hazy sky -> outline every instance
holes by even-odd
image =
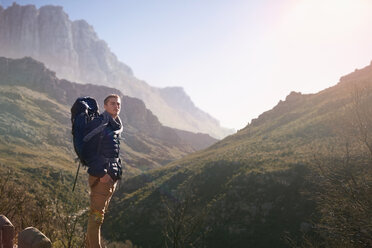
[[[138,78],[144,80],[154,87],[182,86],[197,106],[220,120],[223,126],[240,129],[263,112],[272,108],[292,91],[299,91],[303,93],[315,93],[323,89],[336,84],[341,76],[368,65],[372,59],[372,0],[182,0],[38,0],[15,1],[20,4],[34,4],[39,7],[46,4],[62,5],[72,20],[84,19],[94,27],[99,37],[107,42],[112,51],[118,56],[119,60],[130,66]],[[8,6],[14,1],[0,0],[1,5]]]

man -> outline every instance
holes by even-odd
[[[115,94],[111,94],[104,99],[104,107],[105,111],[97,118],[88,123],[85,131],[82,155],[88,167],[90,192],[90,208],[87,231],[87,247],[92,248],[101,248],[100,233],[100,228],[104,219],[104,214],[108,207],[112,195],[116,187],[117,181],[121,176],[121,163],[119,157],[120,143],[119,138],[123,127],[119,115],[121,107],[121,101],[119,96]]]

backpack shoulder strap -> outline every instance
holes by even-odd
[[[84,142],[88,142],[91,138],[100,133],[103,132],[103,131],[106,127],[108,125],[108,121],[104,121],[106,120],[104,118],[99,126],[95,128],[86,135],[84,136],[83,140]]]

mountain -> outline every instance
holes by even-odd
[[[44,63],[47,67],[56,72],[58,77],[75,82],[109,86],[118,89],[126,95],[141,99],[146,105],[159,119],[162,124],[179,129],[195,132],[207,133],[217,138],[225,137],[234,131],[220,127],[219,122],[208,114],[197,108],[183,90],[179,88],[156,88],[135,77],[130,67],[119,61],[104,41],[99,39],[92,26],[83,20],[71,21],[61,6],[44,6],[39,9],[32,5],[20,6],[15,3],[6,9],[0,8],[0,56],[18,58],[29,56]]]
[[[369,223],[372,206],[370,199],[372,181],[371,152],[370,148],[372,121],[370,107],[372,103],[372,64],[341,78],[339,84],[314,94],[303,94],[296,92],[291,92],[284,101],[280,101],[274,108],[262,114],[243,129],[202,151],[189,155],[166,166],[129,179],[115,195],[105,222],[104,235],[109,240],[130,240],[143,247],[162,247],[181,244],[185,247],[359,247],[367,247],[370,228],[364,222]],[[316,237],[317,244],[322,246],[311,246],[309,237]],[[308,242],[306,246],[297,245],[297,242]],[[344,246],[339,242],[350,242],[348,246]],[[350,223],[356,223],[353,228],[348,229]],[[364,195],[363,201],[359,198]]]
[[[124,124],[122,159],[130,173],[138,173],[144,170],[162,166],[187,154],[207,147],[217,141],[206,134],[196,134],[163,126],[141,100],[123,95],[120,91],[109,87],[87,84],[82,85],[57,78],[55,73],[49,70],[41,63],[31,58],[15,59],[0,57],[0,89],[1,99],[0,104],[2,111],[0,115],[0,135],[1,139],[0,152],[5,156],[1,157],[0,162],[6,164],[30,164],[29,158],[33,158],[34,166],[39,165],[50,166],[60,168],[72,168],[74,155],[72,147],[72,141],[70,115],[70,109],[77,97],[89,95],[94,97],[102,105],[103,100],[108,94],[117,93],[122,99],[123,105],[120,115]],[[12,158],[15,153],[18,159]],[[54,154],[52,159],[49,154]]]

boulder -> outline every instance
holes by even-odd
[[[10,221],[8,220],[6,216],[2,215],[0,215],[0,247],[5,248],[13,248],[14,231],[14,227]]]
[[[52,246],[51,241],[41,232],[36,228],[34,227],[28,227],[19,233],[18,240],[18,248],[51,248]]]

